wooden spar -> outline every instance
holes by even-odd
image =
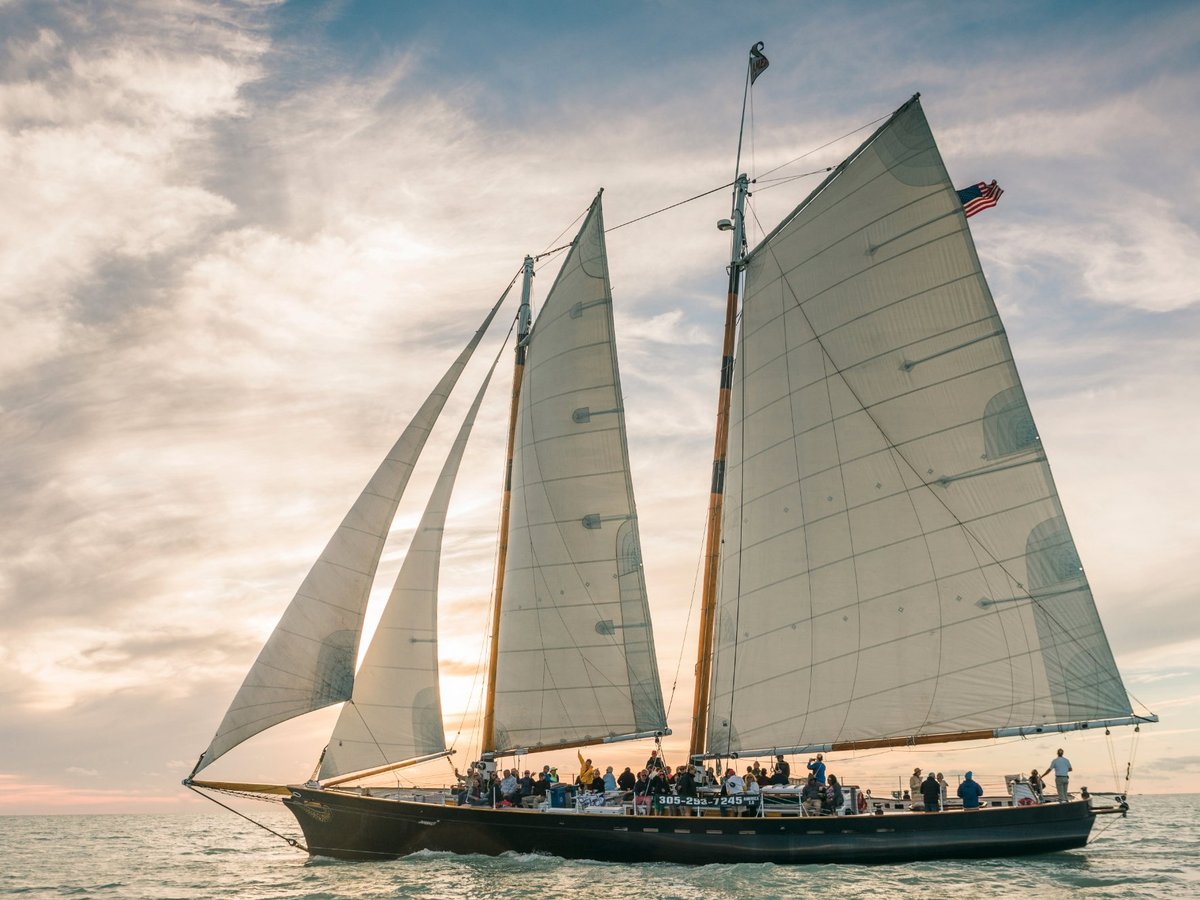
[[[526,355],[526,347],[531,322],[530,299],[531,282],[533,275],[533,258],[526,255],[524,262],[521,304],[518,315],[518,338],[516,348],[503,490],[502,497],[496,577],[491,622],[488,671],[485,687],[484,710],[481,740],[481,750],[484,755],[495,750],[495,692],[497,675],[499,626],[508,542],[513,465],[518,407]]]
[[[672,734],[670,728],[658,731],[641,732],[634,734],[587,738],[578,740],[560,743],[527,747],[511,748],[494,752],[494,757],[525,755],[592,746],[597,746],[644,739],[651,737],[660,737]]]
[[[408,767],[432,760],[452,755],[455,751],[450,749],[403,761],[346,774],[333,779],[327,780],[321,783],[322,788],[327,788],[368,777]]]
[[[713,461],[713,468],[704,562],[698,652],[689,757],[703,755],[709,708],[713,640],[718,581],[724,487],[736,328],[745,248],[743,220],[745,199],[748,194],[748,178],[743,174],[736,180],[733,226],[734,234],[729,279]]]
[[[734,759],[766,756],[906,747],[958,742],[1000,739],[1011,737],[1029,737],[1083,730],[1156,723],[1159,717],[1151,714],[1073,722],[1038,724],[946,733],[927,734],[811,744],[798,746],[742,749],[730,754],[705,753],[703,758],[719,758],[727,755]]]
[[[188,786],[215,790],[290,796],[290,790],[287,786],[253,783],[229,782],[194,780],[188,779],[183,783]]]

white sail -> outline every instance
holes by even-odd
[[[709,753],[936,734],[1125,716],[1131,709],[1096,612],[994,303],[982,274],[963,212],[915,97],[804,202],[749,258],[734,388],[708,747]]]
[[[503,586],[495,702],[496,751],[577,744],[665,729],[665,720],[645,588],[616,357],[611,298],[599,195],[592,207],[534,324],[518,409],[507,564]]]
[[[448,397],[507,294],[507,289],[413,418],[351,508],[313,566],[251,668],[211,742],[196,767],[194,774],[240,743],[266,729],[291,718],[350,698],[365,609],[384,543],[410,475],[429,434]]]
[[[477,414],[496,366],[492,365],[471,406],[437,480],[357,676],[350,701],[343,706],[322,762],[319,777],[323,779],[440,753],[446,750],[438,676],[437,609],[442,540],[450,500],[458,471]]]

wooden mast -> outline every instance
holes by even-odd
[[[748,194],[748,177],[744,173],[736,180],[732,227],[734,234],[730,267],[716,424],[704,565],[698,651],[689,756],[695,757],[703,754],[708,715],[716,600],[717,596],[730,402],[733,375],[736,328],[745,251],[744,225],[743,220],[745,199]]]
[[[717,596],[730,403],[733,374],[736,327],[746,251],[744,208],[748,190],[748,177],[739,173],[746,105],[750,86],[768,64],[762,53],[764,43],[758,42],[751,48],[748,61],[735,170],[736,179],[731,219],[717,223],[720,229],[733,231],[713,460],[712,480],[708,515],[695,687],[689,757],[694,758],[703,755],[709,708],[716,600]]]
[[[491,620],[489,659],[485,689],[483,726],[481,738],[481,755],[485,757],[495,750],[495,691],[497,675],[499,626],[508,542],[513,465],[518,407],[531,322],[530,292],[533,273],[533,258],[527,255],[524,260],[521,302],[518,314],[518,336],[515,358],[500,524],[498,554]]]

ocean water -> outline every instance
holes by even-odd
[[[892,866],[782,866],[754,864],[689,867],[665,864],[619,865],[525,855],[494,858],[423,853],[395,861],[359,863],[314,859],[233,814],[0,817],[0,897],[219,898],[465,898],[696,898],[796,898],[838,896],[866,898],[992,898],[1036,895],[1055,898],[1200,898],[1200,795],[1135,797],[1130,818],[1106,817],[1097,822],[1093,843],[1083,850],[1010,860],[918,863]],[[300,836],[291,815],[280,807],[256,804],[246,811],[287,836]]]

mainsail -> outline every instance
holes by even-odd
[[[496,366],[492,365],[471,406],[437,480],[357,676],[350,701],[343,706],[320,767],[320,780],[418,758],[435,756],[446,751],[438,675],[437,611],[438,587],[443,532],[456,477],[477,414]]]
[[[849,158],[749,256],[734,385],[712,690],[707,736],[708,753],[793,748],[1129,716],[1131,708],[1100,623],[1005,336],[957,198],[916,97]]]
[[[402,495],[421,450],[448,397],[508,293],[507,289],[412,419],[351,508],[313,566],[245,678],[210,745],[194,768],[193,775],[245,740],[284,720],[350,699],[365,608],[382,549]]]
[[[503,586],[495,707],[495,751],[580,744],[665,730],[665,719],[646,596],[618,372],[602,214],[598,195],[533,326],[518,409],[507,564]]]

